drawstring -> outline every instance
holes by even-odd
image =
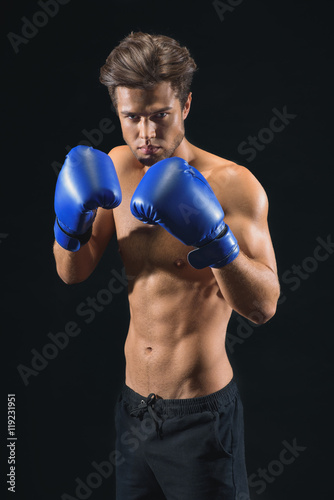
[[[158,438],[159,436],[162,440],[162,427],[163,421],[157,414],[154,409],[154,404],[156,401],[156,395],[152,392],[145,400],[141,400],[140,404],[129,412],[131,416],[139,417],[141,421],[146,410],[154,421],[155,421]]]

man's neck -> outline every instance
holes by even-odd
[[[192,144],[188,142],[188,140],[184,137],[182,141],[178,147],[176,149],[173,154],[174,157],[178,157],[182,158],[189,163],[192,159],[194,155],[194,152]]]

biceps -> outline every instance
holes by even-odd
[[[240,248],[248,257],[264,264],[270,268],[275,272],[277,272],[276,260],[267,222],[266,220],[256,221],[244,216],[229,216],[228,220],[226,220],[237,240]]]

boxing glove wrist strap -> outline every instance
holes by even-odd
[[[54,227],[54,232],[56,240],[60,246],[70,251],[75,252],[79,250],[81,246],[85,245],[91,237],[92,233],[92,226],[83,234],[80,235],[76,234],[72,234],[66,231],[61,225],[61,224],[56,216]]]
[[[201,247],[191,251],[188,255],[188,261],[191,266],[197,269],[201,269],[208,267],[218,268],[223,267],[233,261],[239,255],[239,247],[236,239],[228,225],[225,225],[223,233],[209,243]]]

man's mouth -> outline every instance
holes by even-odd
[[[143,146],[138,148],[143,154],[147,155],[151,155],[156,153],[160,148],[159,146],[154,146],[151,145],[147,146]]]

